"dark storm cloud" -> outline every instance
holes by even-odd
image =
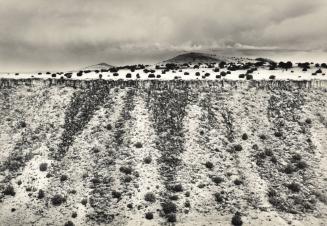
[[[130,1],[116,0],[59,0],[55,1],[39,0],[20,1],[16,0],[0,0],[0,64],[1,70],[13,70],[19,68],[29,70],[33,69],[58,68],[73,68],[103,61],[111,63],[125,63],[155,57],[182,50],[231,47],[271,47],[301,49],[325,49],[327,33],[327,5],[325,0],[246,0],[231,0],[227,1],[213,0],[181,0],[177,1],[137,0]]]

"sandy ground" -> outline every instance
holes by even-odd
[[[200,81],[196,84],[172,82],[153,83],[145,80],[138,88],[124,82],[108,84],[94,83],[93,88],[75,88],[59,84],[50,86],[40,83],[31,86],[19,85],[0,89],[0,142],[1,146],[0,163],[0,225],[66,225],[70,221],[76,225],[231,225],[232,217],[239,211],[244,225],[324,225],[327,218],[326,164],[327,158],[327,94],[324,87],[300,88],[285,83],[285,86],[271,88],[267,87],[258,88],[248,84],[212,85]],[[41,163],[47,163],[47,170],[40,170]],[[144,197],[150,192],[154,198],[150,201]],[[164,208],[168,202],[171,208]],[[151,215],[154,219],[145,219]]]

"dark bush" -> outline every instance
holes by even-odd
[[[245,78],[245,74],[241,74],[237,77],[241,78]]]
[[[74,226],[74,223],[71,221],[69,221],[65,223],[64,226]]]
[[[3,190],[3,194],[5,195],[8,195],[15,196],[15,194],[16,194],[13,186],[11,185],[10,185],[6,186],[7,187]]]
[[[165,214],[175,213],[177,211],[177,207],[176,206],[173,202],[169,201],[166,202],[162,203],[161,202],[162,210],[163,210]]]
[[[87,202],[87,199],[85,198],[81,200],[81,204],[85,206],[86,206]]]
[[[141,142],[137,142],[136,144],[135,142],[135,147],[138,148],[142,148],[143,146]]]
[[[242,136],[242,140],[247,140],[248,138],[248,136],[245,132]]]
[[[118,74],[120,73],[115,72],[114,74],[113,72],[113,76],[115,76],[115,77],[120,75]]]
[[[146,156],[148,157],[145,157],[143,161],[145,162],[143,163],[150,164],[152,162],[152,158],[150,156]]]
[[[236,212],[232,218],[232,221],[231,221],[234,226],[239,226],[243,225],[243,222],[241,218],[241,214],[238,212]]]
[[[253,79],[253,75],[249,74],[247,74],[246,77],[247,80],[252,80]]]
[[[205,163],[206,168],[211,169],[212,169],[214,165],[213,164],[212,162],[208,161]]]
[[[170,186],[170,190],[174,191],[175,192],[182,192],[183,190],[183,186],[180,184],[175,184],[177,185],[172,185]]]
[[[292,155],[292,162],[296,162],[301,160],[302,158],[302,156],[298,153],[296,153]]]
[[[297,164],[297,168],[300,169],[304,169],[308,167],[307,163],[304,161],[299,161]]]
[[[48,166],[48,164],[46,163],[41,163],[39,166],[39,170],[42,171],[46,171]]]
[[[235,179],[234,182],[234,184],[238,186],[238,185],[242,185],[243,183],[243,181],[239,179]]]
[[[175,201],[179,199],[179,196],[177,195],[173,195],[169,197],[170,200],[174,200]]]
[[[278,138],[282,137],[282,132],[278,131],[277,131],[274,133],[275,137],[279,137]]]
[[[172,213],[168,214],[167,213],[166,217],[168,221],[169,222],[174,223],[172,222],[176,222],[176,214]]]
[[[239,144],[238,144],[234,146],[234,150],[237,151],[242,151],[243,149],[241,145]]]
[[[196,72],[195,74],[196,76],[200,76],[200,72]]]
[[[73,217],[71,218],[76,218],[77,217],[77,213],[75,212],[73,212],[71,216]]]
[[[292,182],[292,183],[287,185],[288,189],[289,189],[294,192],[299,192],[300,190],[300,185],[298,183]]]
[[[152,212],[148,212],[145,214],[145,218],[149,220],[153,219],[153,213]]]
[[[68,178],[68,176],[66,175],[61,175],[60,180],[62,182],[66,181]]]
[[[127,73],[126,76],[126,78],[131,78],[132,77],[131,73]]]
[[[271,75],[270,74],[269,79],[273,80],[277,77],[275,75]]]
[[[262,140],[266,140],[267,138],[264,134],[260,134],[262,135],[259,135],[259,138]]]
[[[60,206],[64,201],[65,203],[65,198],[62,196],[58,194],[54,195],[51,199],[51,201],[52,205],[56,206]]]
[[[41,188],[38,192],[38,194],[37,198],[40,199],[44,198],[45,196],[45,194],[43,190]]]
[[[295,170],[293,166],[291,165],[293,164],[289,164],[284,168],[284,172],[287,174],[292,174]]]
[[[113,197],[119,199],[120,199],[122,194],[120,193],[122,192],[114,191],[113,190],[112,195]]]
[[[313,121],[309,118],[308,118],[304,121],[308,124],[311,124],[312,122]]]
[[[224,196],[222,194],[217,192],[217,193],[214,194],[216,202],[220,203],[224,201]]]
[[[214,176],[213,178],[212,176],[212,181],[217,185],[223,182],[224,180],[222,177],[218,176]]]
[[[145,201],[154,203],[155,201],[156,203],[156,197],[154,193],[150,192],[146,193],[144,197]]]
[[[122,166],[119,168],[120,172],[127,174],[131,174],[132,172],[132,168],[130,166],[126,167],[124,166]]]

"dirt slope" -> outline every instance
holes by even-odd
[[[167,81],[65,81],[27,80],[21,81],[1,80],[0,88],[0,225],[92,225],[151,225],[166,224],[187,225],[231,225],[232,220],[241,219],[244,225],[323,225],[327,218],[327,167],[327,93],[324,85],[302,82],[273,81],[269,82]]]

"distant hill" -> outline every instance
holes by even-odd
[[[190,63],[210,63],[219,62],[222,60],[215,58],[213,55],[202,53],[191,52],[189,53],[182,54],[170,59],[163,61],[163,63],[173,63],[177,64]]]
[[[93,65],[83,68],[83,70],[94,70],[109,69],[115,67],[106,63],[98,63],[100,64]]]

